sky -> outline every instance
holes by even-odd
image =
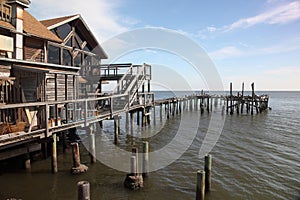
[[[187,38],[201,47],[211,60],[219,75],[225,89],[229,89],[229,83],[233,82],[233,89],[240,90],[242,82],[245,82],[246,89],[250,89],[251,82],[255,82],[256,90],[300,90],[300,0],[253,0],[249,1],[243,0],[187,0],[183,1],[175,0],[154,0],[150,1],[138,0],[87,0],[83,1],[65,0],[31,0],[29,11],[39,20],[77,14],[81,15],[98,40],[101,45],[112,44],[108,42],[112,38],[118,37],[118,35],[141,29],[156,28],[165,31],[172,31]],[[184,78],[189,84],[191,89],[223,89],[211,87],[211,77],[205,77],[205,73],[199,72],[193,64],[185,57],[163,49],[156,48],[162,41],[158,41],[153,48],[146,48],[130,52],[119,58],[117,62],[150,63],[153,67],[153,80],[158,86],[163,78],[166,86],[173,89],[182,89],[175,76],[170,75],[174,72]],[[181,48],[176,44],[178,40],[174,39],[172,48]],[[162,40],[158,35],[155,40]],[[167,68],[171,73],[166,73]],[[164,65],[165,69],[161,70]]]

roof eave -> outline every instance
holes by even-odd
[[[80,18],[80,15],[78,14],[74,16],[60,22],[47,27],[48,30],[50,30],[58,27],[64,24],[74,20]]]

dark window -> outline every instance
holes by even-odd
[[[70,53],[69,50],[65,49],[63,49],[63,65],[70,66],[72,65],[72,58]]]
[[[61,39],[65,39],[67,35],[71,32],[72,29],[70,25],[69,24],[65,24],[57,28],[57,32],[58,32],[61,38]]]
[[[60,64],[60,48],[58,47],[54,47],[56,46],[49,45],[48,48],[48,63],[59,64]]]
[[[78,67],[82,66],[82,54],[80,53],[78,53],[74,60],[74,65]]]

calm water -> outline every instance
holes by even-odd
[[[205,199],[212,200],[226,199],[234,200],[255,199],[253,200],[296,199],[300,196],[300,101],[300,92],[268,92],[270,96],[270,105],[273,110],[257,115],[238,115],[226,116],[226,120],[222,134],[212,151],[213,161],[212,190]],[[167,167],[151,173],[149,177],[144,180],[145,187],[139,191],[129,191],[122,186],[126,173],[109,168],[99,162],[90,166],[87,152],[81,145],[81,160],[90,167],[88,172],[78,176],[74,176],[69,173],[72,164],[71,153],[59,154],[58,159],[59,172],[54,175],[50,174],[50,159],[33,163],[31,172],[20,171],[6,172],[0,175],[0,199],[5,199],[13,197],[23,199],[76,199],[76,183],[81,180],[88,180],[91,184],[91,199],[195,199],[195,193],[196,171],[203,168],[203,160],[198,158],[198,152],[206,132],[210,119],[210,115],[206,113],[200,117],[198,133],[189,149],[175,162]],[[157,116],[156,126],[152,125],[143,131],[147,131],[162,127],[159,134],[149,139],[151,151],[161,148],[171,140],[176,132],[181,116],[174,116],[170,120],[161,122]],[[103,131],[97,135],[97,141],[103,139],[104,133],[110,140],[106,142],[113,143],[113,130],[112,122],[105,122]],[[124,117],[121,123],[120,147],[129,148],[132,140],[125,132]],[[156,97],[163,97],[170,94],[160,92]],[[213,107],[214,111],[221,113],[221,108],[219,104],[217,108]],[[194,111],[190,115],[200,116],[199,111]],[[135,127],[137,133],[142,131],[140,127]],[[159,115],[159,108],[155,114]]]

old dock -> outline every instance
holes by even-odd
[[[138,125],[145,126],[150,123],[150,118],[153,110],[155,118],[156,107],[160,108],[160,119],[163,115],[163,106],[167,119],[186,110],[201,110],[201,113],[210,112],[214,104],[226,105],[226,111],[233,115],[234,109],[239,113],[243,113],[246,106],[246,113],[260,112],[268,107],[268,95],[258,96],[254,94],[254,85],[252,85],[252,95],[244,96],[244,89],[237,96],[233,95],[231,86],[230,95],[211,95],[203,92],[183,97],[177,97],[159,100],[154,100],[154,94],[151,90],[151,82],[152,74],[151,65],[145,64],[136,65],[131,63],[113,64],[102,64],[102,60],[108,57],[80,15],[76,15],[40,21],[34,18],[26,9],[30,6],[30,1],[9,1],[1,0],[0,5],[1,13],[0,22],[0,161],[15,157],[23,159],[26,168],[30,169],[30,162],[32,153],[40,152],[45,158],[52,157],[51,169],[54,174],[59,168],[57,161],[57,146],[67,147],[67,135],[76,134],[76,127],[84,128],[89,135],[91,143],[90,150],[92,163],[96,162],[95,139],[95,131],[92,127],[94,123],[99,123],[101,127],[104,120],[114,120],[114,143],[117,144],[120,131],[120,116],[126,114],[126,126],[133,125],[135,116]],[[74,167],[80,166],[79,150],[74,143]],[[116,82],[116,87],[110,92],[103,91],[103,83]]]

